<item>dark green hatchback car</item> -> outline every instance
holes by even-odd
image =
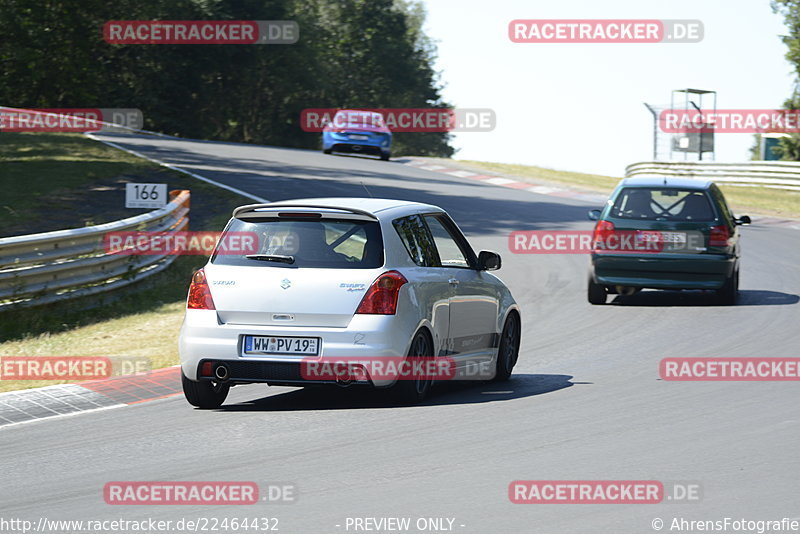
[[[622,180],[611,195],[604,209],[589,211],[589,218],[596,221],[592,243],[591,266],[588,283],[588,301],[593,304],[605,304],[608,294],[632,294],[644,288],[673,290],[694,289],[714,290],[721,304],[735,304],[738,292],[740,250],[738,225],[750,224],[749,216],[734,217],[717,185],[710,181],[686,178],[638,177]]]

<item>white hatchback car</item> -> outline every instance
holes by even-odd
[[[505,283],[486,271],[500,269],[501,256],[488,250],[476,255],[455,223],[444,210],[436,206],[397,200],[358,198],[322,198],[249,205],[235,209],[220,241],[229,235],[257,235],[257,249],[246,253],[214,252],[207,264],[193,275],[179,341],[183,388],[188,403],[201,408],[220,407],[232,385],[251,383],[303,386],[325,383],[393,388],[404,401],[423,400],[435,378],[431,375],[371,374],[307,377],[302,365],[327,358],[400,359],[402,363],[418,358],[444,358],[453,365],[456,379],[508,379],[518,358],[521,326],[519,309]]]

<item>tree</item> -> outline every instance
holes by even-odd
[[[785,57],[793,66],[796,78],[800,81],[800,0],[771,0],[771,6],[774,12],[779,13],[784,16],[784,21],[789,31],[788,35],[781,36],[782,41],[787,45],[788,49]],[[800,134],[791,134],[790,136],[781,138],[778,145],[774,149],[775,153],[779,155],[782,160],[800,161]],[[796,88],[793,96],[784,102],[784,109],[795,110],[800,108],[800,97]]]
[[[143,111],[146,128],[187,137],[316,148],[321,135],[304,132],[299,125],[300,112],[306,108],[368,107],[448,107],[441,97],[438,76],[432,69],[436,49],[422,31],[425,12],[418,2],[410,0],[116,0],[110,3],[105,0],[1,0],[0,7],[0,104],[15,107],[46,108],[137,108]],[[295,20],[300,27],[300,40],[294,45],[110,45],[102,39],[102,26],[108,20]],[[452,156],[448,133],[396,134],[393,153]]]

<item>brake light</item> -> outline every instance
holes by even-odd
[[[278,215],[279,218],[311,218],[318,219],[322,217],[322,213],[310,212],[279,212]]]
[[[389,271],[380,275],[372,284],[363,298],[355,314],[370,314],[395,315],[400,288],[407,283],[407,279],[403,275],[396,271]]]
[[[724,247],[729,245],[729,240],[731,236],[730,232],[728,227],[724,225],[719,225],[717,226],[711,227],[710,231],[709,240],[709,246],[713,246]]]
[[[189,290],[187,304],[187,309],[198,309],[215,310],[215,307],[209,286],[202,268],[194,273]]]
[[[593,248],[597,247],[598,241],[601,245],[607,242],[609,238],[615,233],[615,225],[609,221],[601,220],[596,223],[594,230],[592,242],[593,244]]]

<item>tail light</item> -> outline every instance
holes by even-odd
[[[609,221],[601,220],[596,223],[592,240],[594,248],[597,248],[597,243],[606,243],[611,236],[615,234],[615,227],[613,223]]]
[[[407,283],[407,279],[403,275],[396,271],[389,271],[380,275],[372,284],[363,298],[355,314],[371,314],[394,315],[396,311],[400,288]]]
[[[729,240],[731,236],[730,232],[728,227],[724,225],[719,225],[711,228],[709,238],[709,246],[724,247],[729,245]]]
[[[209,286],[202,268],[193,274],[186,305],[188,309],[198,309],[215,310],[215,307]]]

